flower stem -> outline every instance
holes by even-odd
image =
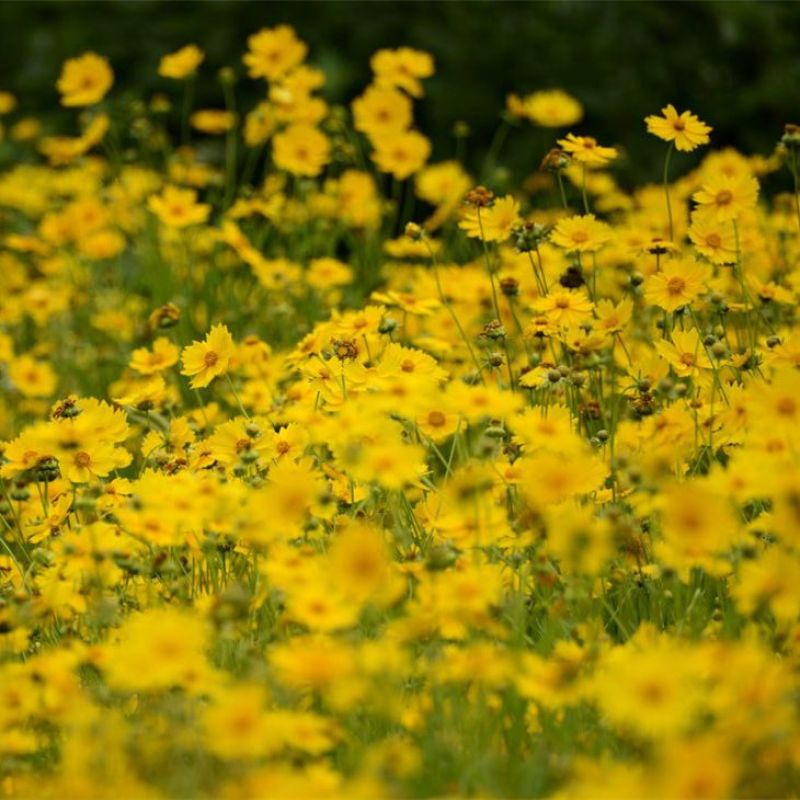
[[[670,199],[669,188],[669,168],[671,157],[674,147],[674,143],[670,143],[666,154],[663,175],[663,180],[665,195],[669,224],[669,233],[670,241],[674,241],[674,231],[673,218]]]

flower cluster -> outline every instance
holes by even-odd
[[[347,108],[324,100],[325,77],[294,30],[283,25],[252,34],[241,62],[216,73],[196,43],[164,55],[158,67],[162,93],[134,101],[117,91],[110,62],[92,52],[66,62],[57,86],[73,136],[49,134],[44,121],[21,115],[11,92],[0,92],[0,112],[13,161],[0,174],[0,763],[3,793],[16,797],[377,797],[508,796],[713,798],[788,796],[800,785],[800,338],[796,311],[800,286],[799,129],[791,124],[773,154],[747,156],[730,148],[696,155],[713,130],[689,111],[646,117],[653,139],[653,185],[626,187],[614,171],[626,153],[581,131],[582,104],[559,89],[509,96],[501,130],[525,137],[524,120],[551,137],[526,176],[499,171],[501,136],[478,175],[459,159],[439,158],[414,120],[435,67],[432,55],[405,47],[375,53],[369,83]],[[201,79],[218,88],[218,108],[192,108],[193,85]],[[263,99],[252,109],[241,108],[239,81],[259,81]],[[796,179],[790,192],[761,192],[763,177],[780,189],[785,164]]]

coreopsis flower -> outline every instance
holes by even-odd
[[[430,77],[434,71],[434,65],[433,58],[427,53],[407,47],[403,47],[395,50],[383,49],[375,53],[370,60],[370,65],[375,76],[376,83],[396,87],[417,98],[423,95],[422,79]]]
[[[508,110],[512,115],[526,118],[531,122],[542,127],[553,128],[565,127],[580,122],[583,117],[583,109],[579,101],[564,91],[559,89],[538,91],[521,98],[514,95],[509,96],[507,103]]]
[[[545,315],[549,321],[562,328],[571,328],[590,318],[592,314],[593,305],[586,293],[580,290],[570,290],[560,288],[551,292],[545,297],[536,302],[536,310]]]
[[[182,80],[194,74],[205,58],[205,53],[196,44],[189,44],[174,52],[164,55],[159,62],[158,74],[163,77],[178,80]]]
[[[602,146],[592,137],[575,135],[571,133],[564,139],[557,140],[560,147],[576,161],[591,166],[605,166],[617,157],[617,150],[612,147]]]
[[[210,214],[211,209],[210,205],[197,202],[197,192],[192,189],[185,189],[170,185],[166,185],[160,194],[152,195],[148,198],[148,207],[166,227],[181,228],[206,222]]]
[[[271,29],[263,29],[247,38],[249,50],[243,57],[243,61],[248,68],[248,73],[251,78],[263,78],[272,81],[280,78],[304,61],[307,51],[307,45],[297,38],[294,29],[286,25],[281,25]]]
[[[418,171],[424,166],[430,154],[431,148],[430,141],[422,134],[414,130],[382,135],[373,141],[374,151],[371,156],[379,170],[390,174],[399,180],[405,180]]]
[[[58,383],[57,376],[51,365],[45,361],[38,360],[29,354],[24,354],[12,359],[8,367],[8,375],[14,388],[24,396],[33,398],[40,397],[51,397],[55,391]]]
[[[685,573],[693,565],[700,565],[712,574],[728,569],[721,557],[736,541],[740,535],[740,524],[728,498],[720,495],[709,485],[697,481],[671,485],[665,492],[661,521],[663,542],[659,543],[660,554],[664,562]]]
[[[237,115],[229,111],[217,109],[201,109],[194,112],[190,118],[190,122],[193,128],[203,133],[213,135],[217,135],[225,133],[235,127],[237,120]]]
[[[442,206],[460,201],[472,184],[469,176],[459,161],[444,161],[427,166],[416,175],[415,180],[416,193],[422,199],[435,206]]]
[[[208,386],[213,379],[227,372],[231,358],[235,353],[235,346],[233,338],[225,325],[217,324],[210,331],[202,342],[195,341],[184,349],[182,355],[183,368],[180,374],[192,377],[190,385],[194,388],[202,388]]]
[[[145,348],[139,348],[133,351],[130,364],[131,368],[144,375],[151,375],[162,371],[177,363],[179,355],[178,348],[165,337],[160,337],[154,341],[152,351]]]
[[[17,104],[17,99],[12,93],[5,91],[0,91],[0,115],[4,115],[13,111]]]
[[[671,342],[660,340],[656,342],[656,349],[658,353],[674,370],[679,377],[695,376],[700,369],[710,369],[712,365],[702,341],[696,329],[683,331],[677,330],[673,331]]]
[[[699,215],[703,220],[712,219],[719,223],[734,220],[743,213],[754,208],[758,200],[759,186],[757,179],[750,175],[739,175],[731,176],[721,173],[706,180],[701,189],[693,194],[692,199],[699,205],[694,214]]]
[[[708,266],[691,258],[668,260],[661,270],[649,276],[646,281],[644,289],[647,302],[671,313],[680,307],[689,305],[708,288],[708,282],[711,277],[711,271]]]
[[[710,141],[709,134],[713,129],[704,123],[695,115],[689,111],[685,111],[679,114],[673,105],[669,104],[662,109],[662,117],[651,115],[645,118],[648,132],[668,142],[673,142],[676,148],[681,151],[689,152]]]
[[[406,94],[391,86],[372,85],[359,97],[353,101],[352,108],[355,128],[373,138],[378,138],[387,133],[402,132],[411,127],[413,120],[412,102]]]
[[[274,107],[268,102],[261,102],[246,115],[244,122],[243,137],[246,145],[250,147],[256,147],[265,143],[277,128],[277,119]]]
[[[728,264],[735,263],[737,254],[736,237],[731,225],[726,222],[720,222],[707,216],[694,214],[688,233],[691,241],[698,252],[716,264]]]
[[[633,315],[633,301],[626,297],[621,300],[616,304],[608,300],[600,300],[595,307],[596,322],[594,327],[598,332],[613,335],[621,333],[628,327]]]
[[[568,252],[596,252],[611,239],[611,229],[605,223],[598,221],[593,214],[570,217],[559,221],[550,235],[550,241]]]
[[[330,142],[327,136],[312,125],[299,123],[290,126],[273,137],[273,159],[277,167],[295,175],[313,177],[319,175],[330,160]]]
[[[468,236],[475,238],[482,238],[485,242],[498,241],[506,241],[520,222],[520,204],[511,194],[493,201],[491,206],[482,208],[476,207],[468,207],[464,217],[459,223],[459,227],[466,232]]]
[[[113,83],[114,75],[107,59],[93,52],[88,52],[77,58],[68,59],[64,64],[57,84],[57,88],[61,95],[61,104],[65,106],[89,106],[98,103],[107,93]]]

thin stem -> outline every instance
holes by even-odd
[[[669,190],[669,168],[671,157],[675,144],[671,142],[668,148],[665,159],[663,175],[663,180],[665,195],[669,224],[669,233],[670,241],[674,241],[674,231],[673,218]]]

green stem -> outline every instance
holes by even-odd
[[[674,241],[674,231],[673,218],[669,190],[669,167],[672,153],[674,149],[674,143],[670,143],[666,154],[663,175],[663,180],[665,195],[669,224],[669,231],[670,241]]]

